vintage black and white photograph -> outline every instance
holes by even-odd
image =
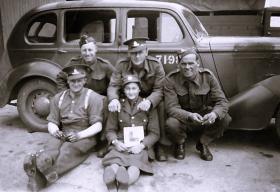
[[[0,1],[0,192],[208,192],[280,192],[280,0],[274,0],[4,0]]]

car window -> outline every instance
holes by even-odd
[[[69,11],[65,13],[65,40],[68,42],[77,42],[82,34],[87,34],[94,37],[97,42],[104,43],[112,43],[115,41],[116,21],[116,13],[111,10],[77,10],[73,11]]]
[[[183,13],[186,19],[190,25],[197,38],[204,37],[204,36],[208,36],[208,34],[204,27],[195,15],[191,12],[187,10],[184,10]]]
[[[273,13],[270,18],[270,27],[275,27],[279,28],[280,26],[280,14],[278,13]]]
[[[127,15],[126,38],[129,39],[136,37],[145,37],[149,38],[149,41],[166,42],[178,42],[184,38],[183,33],[178,23],[174,17],[168,13],[156,11],[140,11],[130,10]]]
[[[57,26],[56,28],[57,22],[56,14],[52,13],[48,13],[48,14],[41,15],[31,21],[28,28],[27,36],[27,40],[31,43],[54,43],[56,40],[56,34]]]

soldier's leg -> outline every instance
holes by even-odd
[[[223,134],[224,130],[228,127],[231,120],[231,117],[227,114],[222,120],[216,119],[215,123],[209,126],[205,127],[202,134],[200,138],[200,142],[205,145],[209,145],[211,142],[217,138],[221,137]]]
[[[171,145],[170,144],[170,142],[166,136],[165,125],[165,116],[164,103],[165,102],[161,101],[157,108],[158,116],[159,120],[160,132],[160,138],[157,144],[156,143],[155,151],[156,157],[158,161],[165,161],[167,160],[167,156],[164,150],[163,146]]]
[[[47,182],[45,176],[43,175],[41,170],[48,168],[53,166],[54,159],[56,159],[58,155],[59,151],[59,147],[60,147],[62,142],[59,140],[53,137],[49,134],[48,133],[44,133],[43,139],[47,141],[45,142],[44,143],[43,148],[37,151],[36,153],[30,154],[25,157],[24,164],[24,169],[26,172],[29,178],[28,184],[28,188],[32,191],[37,191],[42,188],[46,186]]]
[[[97,153],[97,157],[102,158],[105,156],[108,151],[108,149],[109,145],[105,135],[105,128],[108,115],[108,102],[107,97],[105,97],[103,105],[104,106],[103,113],[103,120],[102,127],[103,127],[101,132],[97,135],[98,139],[98,143],[97,148],[98,148]]]
[[[77,142],[72,143],[68,142],[64,142],[61,147],[60,147],[58,156],[54,163],[54,165],[48,169],[43,172],[43,173],[48,181],[49,182],[51,183],[56,181],[60,175],[61,175],[82,163],[83,161],[87,159],[89,155],[89,151],[96,143],[95,139],[84,139]]]
[[[180,159],[184,159],[185,155],[185,139],[187,138],[186,129],[186,125],[181,122],[175,118],[171,117],[169,117],[166,121],[166,131],[169,136],[169,137],[173,144],[174,143],[176,148],[175,151],[175,158]]]
[[[215,122],[215,123],[209,126],[205,126],[202,134],[196,146],[197,150],[199,150],[201,154],[200,154],[202,159],[207,161],[211,161],[213,158],[213,156],[210,151],[208,147],[209,144],[214,140],[222,136],[225,129],[226,128],[228,127],[231,120],[231,117],[227,114],[224,118],[220,120],[218,118]]]

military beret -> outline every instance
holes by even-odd
[[[95,45],[96,43],[96,42],[94,38],[90,36],[89,36],[86,34],[85,34],[81,36],[80,39],[79,46],[82,47],[82,45],[87,44],[93,42]]]
[[[87,64],[80,63],[80,60],[76,58],[72,58],[68,64],[61,70],[66,73],[69,79],[77,79],[86,77],[92,70]]]
[[[124,86],[129,83],[138,83],[140,86],[140,81],[138,77],[135,75],[127,75],[125,76],[124,76],[122,80],[123,80],[122,83],[123,87]]]
[[[136,52],[146,49],[146,42],[148,39],[149,38],[140,37],[138,38],[133,38],[128,40],[124,42],[124,45],[128,45],[128,51],[131,52]]]
[[[199,56],[194,48],[189,48],[191,49],[181,49],[177,54],[179,59],[179,63],[182,59],[182,58],[186,56],[186,55],[193,54],[196,56],[196,60],[200,59],[199,58]]]

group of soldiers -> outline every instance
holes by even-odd
[[[82,163],[89,155],[91,150],[95,145],[99,146],[98,156],[103,157],[102,162],[104,169],[103,179],[109,191],[127,191],[129,185],[137,181],[141,172],[153,173],[149,160],[156,158],[159,161],[167,161],[167,156],[163,147],[170,144],[170,140],[175,146],[174,156],[178,159],[185,159],[185,143],[187,136],[187,132],[197,128],[203,130],[195,148],[200,152],[200,156],[203,160],[211,161],[213,156],[208,147],[213,140],[221,136],[231,120],[228,114],[228,102],[217,80],[211,71],[200,67],[199,56],[194,49],[185,50],[178,55],[179,61],[177,69],[166,75],[162,65],[156,58],[149,56],[144,38],[134,38],[124,42],[128,47],[128,57],[121,60],[114,66],[104,59],[96,57],[97,47],[94,38],[83,34],[80,41],[81,56],[70,60],[58,75],[57,82],[59,93],[55,95],[51,102],[48,119],[48,142],[45,148],[36,153],[27,155],[24,161],[24,169],[29,178],[28,187],[31,191],[37,191],[51,183],[55,182],[61,175]],[[143,126],[144,130],[144,139],[133,147],[127,147],[124,143],[123,127]]]

